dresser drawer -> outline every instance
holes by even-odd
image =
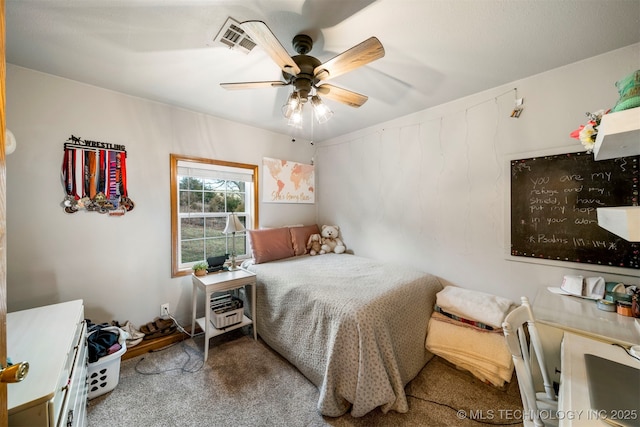
[[[61,378],[63,385],[60,389],[62,397],[62,406],[59,412],[55,412],[60,415],[56,424],[61,427],[83,425],[80,415],[79,407],[86,404],[86,399],[81,403],[83,391],[86,397],[87,381],[86,383],[87,372],[88,354],[86,342],[86,324],[83,319],[78,325],[78,329],[74,338],[75,345],[69,353],[68,361],[72,363],[68,370],[65,363],[64,377],[66,374],[66,379]]]

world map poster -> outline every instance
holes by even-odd
[[[315,203],[315,183],[314,166],[312,165],[265,157],[263,160],[263,202],[284,203]]]

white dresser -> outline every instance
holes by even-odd
[[[15,363],[25,361],[29,362],[29,373],[22,382],[8,384],[8,400],[9,426],[49,427],[86,426],[87,380],[88,355],[83,300],[66,302],[7,314],[7,356]]]

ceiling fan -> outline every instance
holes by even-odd
[[[282,70],[283,81],[273,81],[221,83],[221,87],[230,90],[278,87],[292,85],[293,90],[283,108],[283,113],[292,126],[300,127],[302,120],[302,107],[308,100],[313,107],[316,118],[320,123],[326,122],[333,114],[320,98],[319,94],[329,99],[357,108],[367,101],[367,96],[326,83],[330,79],[346,73],[385,56],[384,48],[376,37],[372,37],[338,55],[324,63],[307,53],[311,51],[313,44],[312,38],[305,34],[299,34],[294,37],[292,43],[298,55],[291,57],[265,23],[261,21],[246,21],[241,24],[242,28],[257,45],[263,48],[270,57]]]

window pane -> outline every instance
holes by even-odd
[[[235,192],[244,191],[244,182],[236,181],[227,181],[227,190],[231,192]]]
[[[233,193],[227,193],[226,201],[227,207],[227,212],[245,212],[244,201],[244,194],[235,192]]]
[[[203,190],[203,183],[201,178],[193,177],[188,177],[189,189],[192,190]]]
[[[213,193],[208,193],[212,195],[211,196],[205,211],[213,213],[226,212],[225,207],[225,200],[224,193],[218,192]]]
[[[201,191],[191,191],[189,197],[189,212],[194,213],[203,213],[203,197],[204,193]]]
[[[195,239],[204,237],[204,218],[181,218],[181,240]]]
[[[210,191],[220,191],[224,190],[226,181],[224,180],[205,179],[205,190]]]
[[[197,240],[181,241],[181,263],[187,263],[204,260],[204,240],[201,239]]]
[[[207,239],[205,244],[206,250],[206,257],[215,256],[219,256],[227,254],[228,252],[226,249],[226,236],[222,235],[224,236],[220,238],[213,238]]]
[[[243,233],[236,233],[235,238],[235,249],[236,255],[241,255],[246,254],[247,250],[246,245],[246,241],[245,234]],[[229,248],[229,254],[232,250],[232,240],[230,237]]]
[[[182,213],[188,213],[189,211],[189,201],[190,193],[187,191],[180,191],[179,194],[179,212]]]
[[[212,212],[211,207],[213,200],[215,197],[215,193],[210,192],[206,191],[203,195],[204,199],[203,204],[203,211],[206,212]]]
[[[179,179],[179,189],[181,190],[185,190],[189,188],[189,182],[190,178],[185,176],[180,176]]]
[[[204,236],[208,238],[211,237],[220,237],[225,238],[223,231],[226,225],[226,217],[215,217],[213,218],[206,218],[205,223],[205,229],[206,231]]]

